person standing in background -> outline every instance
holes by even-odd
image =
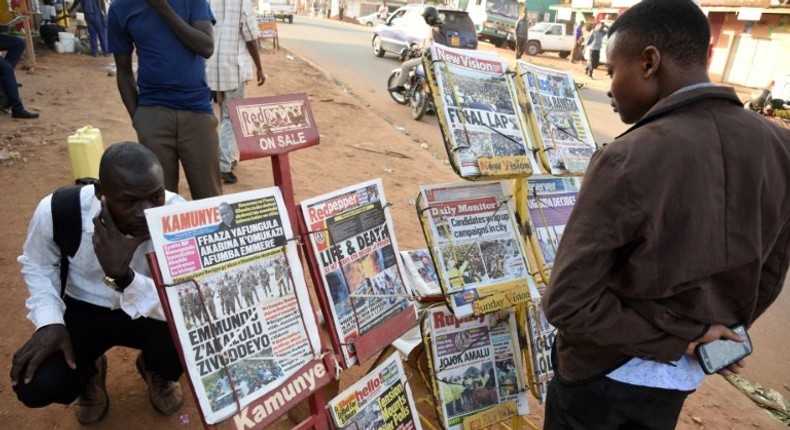
[[[521,58],[525,51],[528,38],[528,31],[529,25],[527,13],[525,9],[523,16],[518,20],[515,28],[516,46],[516,58],[517,60]]]
[[[258,49],[257,39],[259,34],[256,16],[252,8],[251,0],[210,0],[209,4],[216,19],[214,43],[214,53],[206,62],[206,75],[208,84],[220,109],[219,156],[220,176],[225,183],[235,183],[239,180],[232,170],[237,163],[235,156],[237,150],[236,141],[231,122],[227,105],[227,101],[244,98],[246,82],[252,79],[251,57],[256,67],[257,85],[263,85],[265,80]]]
[[[78,5],[82,4],[82,10],[87,24],[91,53],[94,57],[98,56],[98,45],[101,44],[102,54],[106,56],[110,55],[107,38],[106,13],[106,5],[104,0],[75,0],[68,12],[70,16]]]
[[[344,21],[345,11],[346,7],[345,0],[339,0],[338,6],[339,20],[342,24]]]
[[[570,59],[570,63],[577,63],[582,55],[584,39],[583,34],[583,28],[584,22],[580,20],[574,32],[575,38],[575,42]]]
[[[607,27],[603,22],[600,22],[595,30],[592,31],[588,37],[588,44],[590,47],[590,58],[587,66],[586,73],[590,78],[593,78],[593,71],[598,67],[600,60],[600,51],[602,47],[603,40],[606,35]]]
[[[193,200],[223,194],[219,168],[218,122],[214,114],[206,81],[205,60],[214,53],[213,26],[214,18],[206,0],[114,0],[108,12],[108,41],[115,58],[117,73],[116,79],[120,95],[137,133],[139,142],[153,151],[163,167],[166,190],[177,192],[179,183],[179,160],[183,166]],[[132,54],[136,49],[139,67],[136,81],[132,66]]]

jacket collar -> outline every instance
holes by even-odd
[[[715,98],[722,99],[732,102],[740,106],[742,103],[732,87],[722,86],[715,86],[711,87],[705,87],[672,94],[660,100],[636,123],[616,138],[619,138],[640,127],[662,116],[679,108],[690,105],[702,100]]]

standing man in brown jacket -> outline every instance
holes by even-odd
[[[753,112],[745,110],[733,90],[710,83],[706,67],[711,29],[704,14],[691,0],[644,0],[623,13],[609,30],[607,72],[612,77],[610,95],[614,109],[631,128],[594,155],[560,245],[543,305],[548,319],[559,330],[554,349],[556,374],[548,389],[545,429],[675,428],[685,397],[699,386],[705,376],[694,353],[696,346],[722,338],[744,341],[728,327],[738,324],[751,325],[779,295],[788,269],[790,243],[790,130],[778,128]],[[739,361],[722,372],[737,372],[746,363]]]

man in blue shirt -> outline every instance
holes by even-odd
[[[219,153],[217,125],[210,99],[210,91],[206,83],[205,60],[213,54],[213,17],[206,0],[116,0],[111,5],[108,15],[108,42],[117,67],[117,85],[124,104],[132,120],[140,142],[156,154],[164,170],[166,189],[178,193],[179,171],[179,159],[183,166],[193,200],[222,194],[219,166]],[[136,83],[132,66],[132,53],[136,49],[138,59],[138,77]]]
[[[98,56],[98,46],[100,43],[103,55],[109,55],[109,51],[107,41],[107,30],[105,21],[106,9],[104,0],[76,0],[69,9],[69,15],[81,3],[88,31],[91,53],[92,56]]]

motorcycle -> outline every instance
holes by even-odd
[[[410,72],[409,78],[404,86],[405,90],[401,92],[388,92],[395,102],[404,105],[410,105],[412,118],[418,121],[424,116],[426,112],[435,110],[424,68],[421,63]],[[415,44],[410,48],[404,48],[399,55],[401,62],[420,57],[424,54]],[[387,89],[395,86],[401,74],[401,68],[399,67],[391,71],[387,83]]]

